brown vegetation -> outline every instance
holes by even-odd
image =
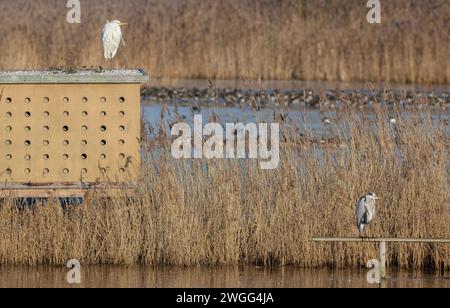
[[[243,0],[96,0],[82,1],[82,25],[71,25],[66,22],[66,1],[56,0],[0,0],[0,18],[2,22],[0,29],[0,69],[38,68],[103,65],[108,66],[144,67],[153,77],[170,78],[218,78],[332,80],[425,83],[445,84],[450,82],[449,51],[450,34],[449,29],[450,6],[448,0],[415,1],[411,0],[382,1],[382,25],[369,25],[366,20],[366,2],[359,0],[323,0],[311,1],[301,0],[265,1]],[[131,23],[124,31],[127,45],[119,53],[118,59],[111,63],[104,62],[100,41],[100,32],[104,21],[116,18]]]
[[[42,205],[29,209],[19,209],[9,204],[0,206],[0,263],[25,264],[63,264],[69,259],[76,258],[84,263],[174,265],[290,264],[307,267],[326,266],[363,266],[365,262],[378,256],[376,244],[317,244],[310,241],[313,236],[349,236],[358,234],[354,222],[354,205],[359,196],[369,191],[375,191],[381,198],[376,219],[367,229],[369,236],[427,238],[448,238],[450,234],[450,197],[448,173],[449,159],[448,121],[431,120],[431,113],[424,108],[420,112],[388,109],[375,105],[376,119],[371,119],[349,107],[342,108],[331,121],[337,123],[328,130],[334,136],[332,145],[322,142],[304,143],[305,134],[310,140],[319,139],[309,127],[307,119],[299,124],[286,119],[282,123],[284,134],[281,150],[281,162],[278,169],[271,171],[261,171],[255,161],[194,160],[173,160],[170,155],[170,140],[163,132],[154,140],[148,140],[141,180],[135,201],[124,198],[92,199],[81,207],[64,210],[58,205]],[[449,245],[413,244],[390,244],[388,260],[390,264],[406,268],[450,269],[450,249]],[[389,115],[398,118],[396,126],[389,123]]]

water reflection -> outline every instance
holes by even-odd
[[[309,270],[290,267],[269,269],[260,267],[172,268],[174,267],[162,268],[143,267],[85,266],[82,269],[82,284],[75,287],[102,288],[118,287],[123,288],[305,288],[309,287],[340,288],[351,288],[362,287],[377,288],[381,286],[368,284],[366,280],[366,270],[333,270],[321,269]],[[0,287],[27,287],[36,288],[71,287],[66,281],[66,275],[68,270],[64,267],[46,267],[0,267]],[[408,287],[419,288],[450,288],[450,273],[443,274],[396,272],[391,274],[385,286],[391,288],[404,288]]]

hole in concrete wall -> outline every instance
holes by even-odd
[[[70,144],[69,140],[64,140],[63,143],[64,146],[68,146]]]
[[[25,126],[24,130],[26,131],[24,132],[30,132],[31,131],[31,127],[29,126]]]
[[[119,171],[120,173],[124,173],[127,171],[123,168],[120,168]]]
[[[12,131],[12,127],[10,126],[6,126],[5,130],[8,132],[11,132]]]
[[[84,168],[82,169],[81,170],[81,174],[83,174],[83,175],[88,173],[88,170]]]
[[[44,132],[48,132],[50,129],[50,127],[48,126],[44,126],[43,128]]]
[[[86,132],[88,129],[88,127],[86,126],[82,126],[81,128],[83,132]]]
[[[126,155],[122,153],[119,155],[120,159],[125,159]]]
[[[44,146],[47,146],[51,143],[47,140],[44,140],[43,143]]]
[[[25,174],[30,174],[31,172],[32,171],[28,168],[25,169]]]
[[[44,103],[49,103],[50,101],[51,100],[47,97],[44,97],[43,100]]]
[[[87,117],[88,116],[88,112],[87,111],[83,111],[82,114],[83,117]]]
[[[104,132],[108,129],[107,128],[105,125],[102,125],[100,128],[101,131]]]
[[[48,160],[49,159],[49,155],[48,154],[44,154],[43,157],[44,160]]]
[[[31,147],[31,141],[27,140],[24,142],[25,146],[29,147],[30,145]]]
[[[7,112],[6,115],[7,118],[11,118],[12,117],[12,113],[11,112]]]
[[[12,155],[8,154],[7,154],[5,158],[7,159],[5,160],[12,160]]]
[[[100,143],[102,146],[106,146],[107,145],[107,141],[105,140],[101,140]]]
[[[87,154],[82,154],[81,156],[82,160],[86,160],[88,158]]]
[[[101,111],[100,114],[102,117],[106,117],[107,115],[108,114],[104,111]]]
[[[64,160],[68,160],[69,159],[69,155],[67,154],[63,154],[63,158]]]
[[[102,174],[106,174],[107,173],[107,169],[105,168],[101,168],[100,170]]]
[[[88,144],[87,140],[82,140],[81,143],[82,146],[86,146]]]
[[[121,139],[120,138],[119,143],[120,145],[124,145],[125,144],[125,140]]]
[[[8,97],[9,98],[6,98],[5,102],[9,104],[12,103],[12,98]]]
[[[69,101],[70,101],[68,97],[64,97],[63,100],[64,103],[69,103]]]
[[[124,97],[120,97],[119,100],[120,103],[125,103],[125,98]]]
[[[123,126],[119,126],[119,130],[122,132],[126,131],[125,130],[125,126],[121,125]]]
[[[25,97],[25,103],[27,103],[27,104],[31,102],[31,99],[27,97],[26,99]]]
[[[9,176],[10,175],[12,174],[12,169],[8,168],[7,167],[6,172]]]
[[[31,112],[27,111],[26,113],[25,111],[25,117],[29,118],[30,116],[31,118]]]
[[[101,154],[100,157],[101,160],[105,160],[106,159],[106,155],[105,154]]]
[[[120,117],[124,117],[125,116],[125,112],[124,111],[120,111],[119,114]]]
[[[68,111],[64,111],[63,114],[64,117],[68,117],[69,116],[69,112]]]
[[[64,174],[69,174],[70,172],[68,168],[64,168],[63,171]]]
[[[43,117],[49,117],[50,115],[51,114],[47,111],[44,111],[43,115],[45,116]]]
[[[50,170],[48,169],[44,169],[43,172],[44,175],[48,175],[50,172]]]
[[[63,125],[63,130],[64,132],[68,132],[69,130],[69,128],[66,124],[64,127]]]
[[[88,102],[88,98],[87,97],[83,97],[82,99],[82,103],[87,103]]]
[[[9,146],[12,145],[12,141],[10,140],[6,140],[5,143],[5,145]]]
[[[26,158],[24,159],[28,161],[31,160],[31,155],[27,154],[27,156],[26,154],[24,158]]]
[[[104,97],[103,96],[100,100],[101,103],[106,103],[107,101],[108,100]]]

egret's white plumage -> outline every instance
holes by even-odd
[[[114,20],[106,23],[102,31],[102,39],[104,50],[104,55],[105,59],[111,59],[115,56],[122,41],[124,45],[122,30],[121,31],[121,26],[126,25],[118,20]]]
[[[376,211],[375,200],[378,199],[375,194],[371,192],[359,199],[358,203],[356,205],[356,224],[359,230],[361,237],[363,233],[365,226],[371,223],[374,218]]]

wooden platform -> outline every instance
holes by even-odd
[[[128,184],[106,185],[108,184],[100,185],[86,184],[84,185],[81,184],[77,185],[49,185],[45,186],[39,185],[40,186],[18,185],[0,186],[0,198],[80,198],[84,198],[88,195],[97,195],[107,197],[128,197],[136,195],[136,185]]]
[[[386,280],[386,269],[387,243],[423,243],[446,244],[450,244],[450,238],[441,239],[433,238],[382,238],[346,237],[341,238],[337,237],[326,238],[317,237],[312,239],[312,241],[316,242],[353,243],[377,243],[379,246],[379,252],[380,272],[380,276],[382,280]]]

